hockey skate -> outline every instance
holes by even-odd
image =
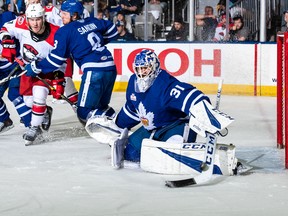
[[[115,169],[119,169],[124,167],[124,151],[126,146],[128,142],[128,130],[126,127],[122,132],[119,138],[112,143],[111,146],[111,164]]]
[[[53,108],[49,106],[47,106],[47,109],[45,115],[44,113],[44,118],[42,124],[42,126],[41,124],[43,130],[48,131],[50,127],[51,123],[52,116],[53,110]]]
[[[8,119],[3,122],[0,122],[0,133],[2,133],[9,130],[10,129],[14,127],[13,122],[9,117]]]
[[[42,131],[40,127],[41,126],[30,126],[28,130],[28,131],[23,134],[23,138],[25,141],[25,145],[27,146],[33,144],[33,143],[36,139],[39,140],[42,138]]]

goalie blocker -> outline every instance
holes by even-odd
[[[170,143],[152,140],[150,139],[143,139],[142,144],[140,166],[144,171],[156,173],[160,174],[183,175],[189,174],[194,175],[199,175],[202,171],[201,167],[203,159],[205,152],[206,143]],[[216,174],[228,176],[234,175],[235,169],[237,165],[237,159],[235,156],[235,146],[232,144],[217,144],[216,147],[215,161],[213,170],[213,174]]]

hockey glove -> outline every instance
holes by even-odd
[[[6,58],[9,62],[13,63],[16,56],[16,45],[14,40],[12,39],[5,39],[3,40],[2,41],[2,48],[3,46],[2,53],[2,58]]]
[[[31,77],[36,77],[40,72],[41,74],[41,69],[38,69],[36,66],[36,61],[34,61],[29,64],[25,66],[25,70],[27,71],[26,76]]]
[[[65,83],[65,79],[63,78],[58,78],[60,79],[56,79],[52,81],[52,85],[54,88],[55,89],[51,91],[51,93],[53,97],[53,98],[57,99],[61,99],[63,94],[64,94]]]

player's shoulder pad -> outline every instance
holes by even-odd
[[[15,26],[17,28],[25,29],[29,30],[28,29],[27,25],[28,27],[26,20],[26,16],[24,15],[20,15],[22,16],[18,16],[16,19]]]

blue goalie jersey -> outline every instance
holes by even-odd
[[[186,118],[189,114],[189,108],[195,104],[203,100],[207,100],[210,102],[209,98],[193,86],[189,84],[181,82],[174,77],[170,75],[165,71],[161,70],[151,87],[144,93],[135,92],[135,87],[137,78],[135,74],[131,76],[128,85],[126,95],[126,103],[120,111],[115,122],[119,127],[123,128],[127,127],[129,129],[133,127],[141,122],[145,129],[149,130],[157,129],[171,124],[181,118]]]
[[[61,66],[70,55],[70,53],[78,66],[84,73],[88,70],[99,71],[111,70],[111,68],[115,68],[115,64],[112,56],[109,50],[104,46],[108,43],[118,37],[118,33],[116,27],[112,22],[104,20],[99,20],[93,17],[87,17],[89,18],[74,21],[62,27],[56,32],[54,48],[48,56],[48,57],[37,63],[37,67],[41,68],[43,73],[53,71]]]

